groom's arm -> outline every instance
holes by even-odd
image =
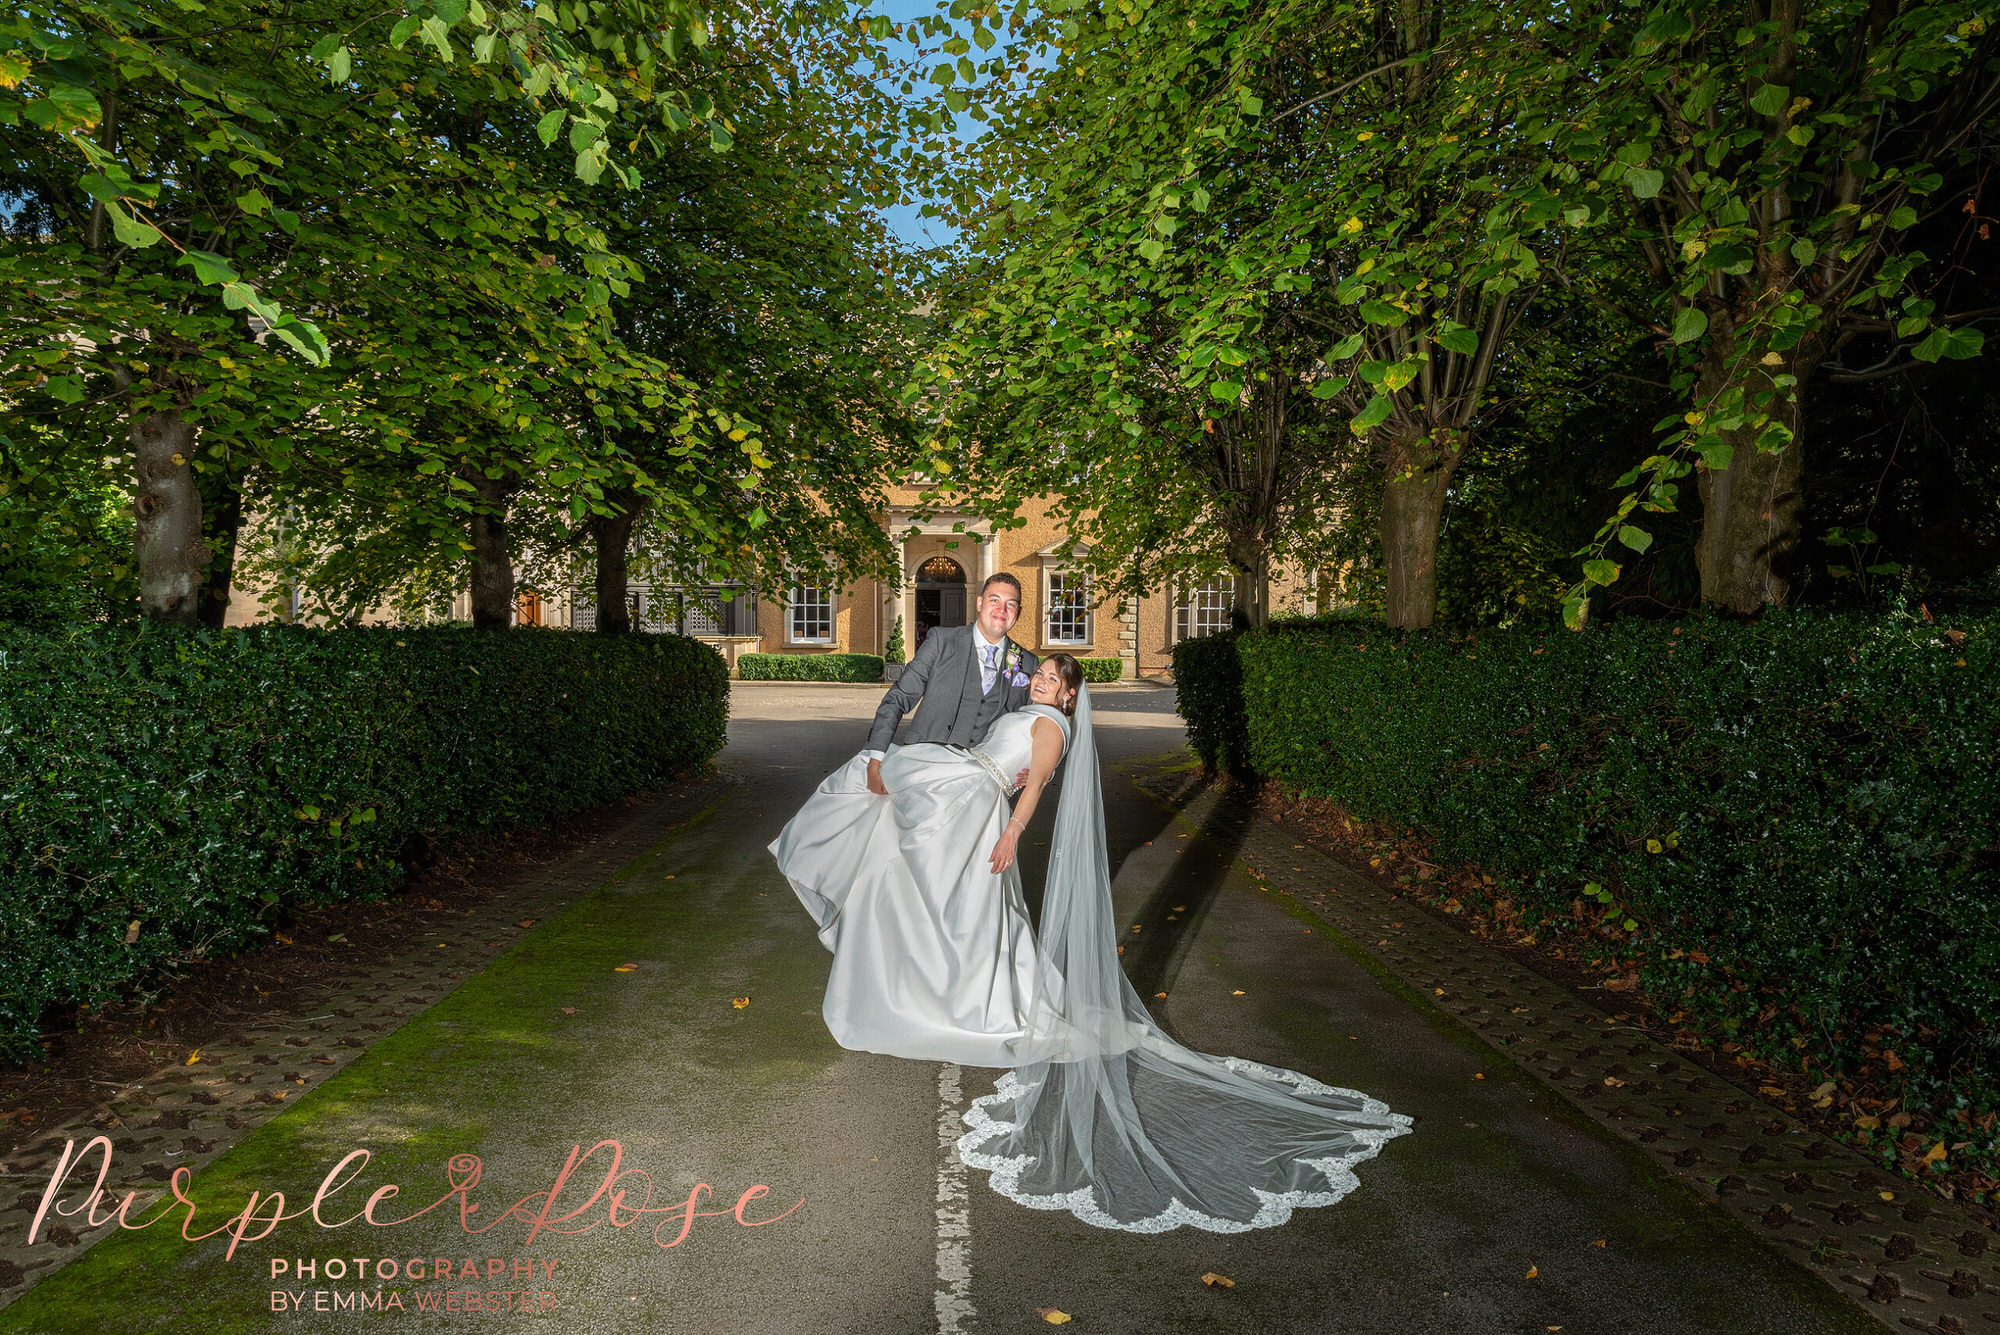
[[[865,749],[881,753],[889,746],[902,719],[921,699],[942,652],[942,636],[934,629],[924,640],[895,683],[888,688],[873,720]]]

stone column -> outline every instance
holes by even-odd
[[[990,524],[986,524],[979,545],[979,582],[982,586],[985,581],[999,570],[998,562],[997,539],[993,533]],[[970,597],[976,598],[978,589],[968,590]]]
[[[1126,679],[1136,679],[1138,675],[1137,599],[1131,599],[1125,603],[1119,617],[1119,656],[1123,661],[1120,675]]]

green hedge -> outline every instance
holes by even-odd
[[[1195,747],[1211,768],[1236,766],[1341,803],[1360,818],[1426,831],[1437,853],[1511,874],[1533,917],[1575,917],[1574,904],[1607,904],[1616,952],[1641,956],[1648,987],[1774,1054],[1808,1032],[1816,1055],[1855,1058],[1865,1046],[1892,1047],[1911,1068],[1906,1100],[1935,1108],[1962,1096],[1985,1108],[2000,1106],[2000,646],[2000,622],[1953,625],[1787,612],[1744,625],[1705,619],[1674,625],[1625,620],[1585,633],[1392,634],[1377,624],[1310,624],[1188,642],[1174,656],[1180,703]]]
[[[416,836],[536,823],[625,796],[709,760],[725,741],[728,685],[721,657],[697,641],[662,634],[607,637],[552,631],[492,635],[460,630],[331,630],[265,627],[218,632],[93,626],[40,632],[0,626],[0,1056],[33,1056],[40,1019],[52,1004],[104,1001],[175,961],[227,953],[254,939],[289,905],[378,897],[400,883],[403,855]]]
[[[1078,660],[1083,670],[1086,681],[1092,683],[1105,683],[1120,680],[1124,669],[1124,659],[1117,657],[1085,657]]]
[[[745,653],[737,659],[737,675],[744,680],[803,681],[865,683],[882,683],[884,674],[884,660],[881,656],[849,653],[805,654]]]

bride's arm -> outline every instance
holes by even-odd
[[[1062,757],[1063,740],[1059,724],[1046,717],[1038,717],[1031,727],[1031,758],[1020,797],[1002,835],[993,850],[990,859],[991,870],[997,875],[1014,863],[1020,834],[1032,817],[1041,792]]]

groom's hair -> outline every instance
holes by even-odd
[[[1015,593],[1017,600],[1024,600],[1024,592],[1020,581],[1012,574],[1005,572],[998,572],[988,577],[981,586],[980,596],[984,597],[987,591],[996,583],[1011,585]]]

